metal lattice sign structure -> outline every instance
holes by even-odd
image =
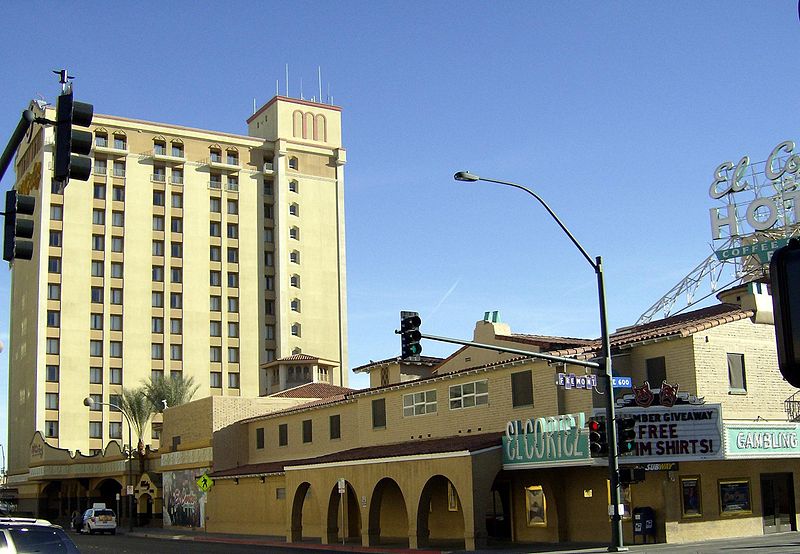
[[[753,163],[748,156],[743,156],[736,165],[730,161],[722,163],[715,169],[708,194],[716,203],[709,211],[714,252],[695,268],[640,317],[636,324],[648,323],[657,313],[669,316],[678,300],[685,295],[687,307],[716,291],[722,281],[723,287],[766,277],[772,252],[785,244],[789,238],[800,236],[800,188],[800,152],[796,152],[795,143],[787,140],[778,144],[764,161]],[[697,297],[699,291],[707,284],[711,292]]]

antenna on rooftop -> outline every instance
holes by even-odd
[[[304,100],[303,91],[303,81],[301,76],[300,81],[300,99],[303,100]]]
[[[256,112],[256,99],[254,96],[253,101],[253,114],[257,113]]]
[[[318,66],[318,75],[319,95],[319,102],[321,103],[323,102],[322,93],[322,87],[321,70],[321,66]]]
[[[279,96],[279,79],[276,79],[276,91],[275,95],[278,96]]]
[[[288,62],[285,66],[285,75],[286,93],[286,97],[289,97],[289,67]]]

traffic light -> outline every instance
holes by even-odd
[[[401,339],[401,359],[418,361],[422,348],[420,341],[422,337],[419,328],[421,324],[421,320],[417,312],[405,311],[401,311],[401,325],[400,329]]]
[[[92,142],[92,132],[76,129],[72,126],[89,127],[93,116],[93,105],[73,100],[73,95],[70,89],[58,97],[56,115],[55,144],[54,178],[65,185],[70,178],[87,181],[91,174],[91,160],[87,155],[91,152]]]
[[[608,454],[608,447],[605,421],[600,418],[590,418],[588,423],[589,435],[589,443],[590,453],[592,457],[606,457]]]
[[[636,430],[635,431],[636,419],[630,416],[626,416],[617,419],[617,441],[619,454],[625,454],[634,452],[635,448]]]
[[[787,245],[776,250],[773,254],[770,264],[770,277],[779,369],[784,377],[792,386],[800,388],[800,241],[792,238]]]
[[[35,198],[31,196],[20,195],[14,190],[6,191],[6,206],[5,210],[3,259],[10,262],[16,259],[30,260],[33,255],[33,240],[23,240],[32,238],[34,230],[34,220],[26,218],[20,219],[17,215],[33,215],[35,207]]]

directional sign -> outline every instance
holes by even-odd
[[[212,487],[214,483],[212,479],[205,473],[196,481],[199,491],[206,492]]]
[[[788,243],[788,239],[775,239],[777,240],[764,241],[732,248],[722,249],[715,252],[719,261],[724,261],[735,258],[754,255],[758,257],[760,262],[763,264],[769,263],[772,252],[780,248]]]
[[[612,376],[612,384],[613,388],[632,388],[632,378],[624,376]]]

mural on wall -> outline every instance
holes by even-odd
[[[205,515],[204,516],[206,493],[199,490],[196,480],[208,470],[206,469],[194,469],[188,470],[165,472],[163,476],[163,526],[204,527]]]

